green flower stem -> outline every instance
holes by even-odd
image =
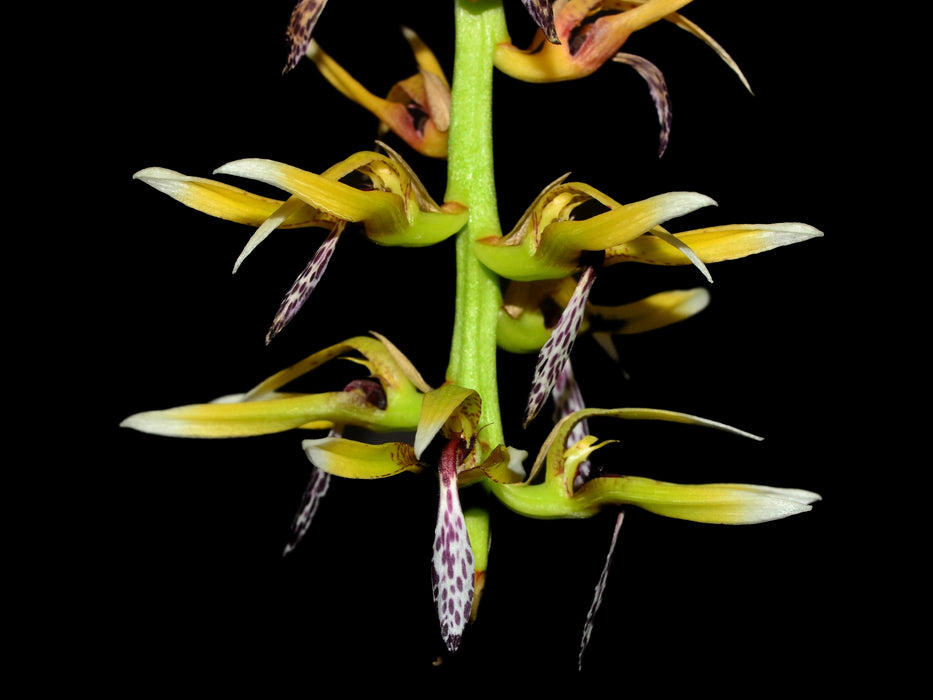
[[[446,201],[457,201],[469,207],[470,217],[468,224],[458,233],[456,243],[456,299],[454,328],[447,379],[479,393],[483,403],[483,441],[492,447],[505,443],[500,414],[496,364],[497,347],[496,338],[497,316],[502,301],[498,276],[478,261],[474,254],[473,243],[477,238],[501,235],[497,206],[492,141],[492,102],[493,58],[496,45],[509,39],[501,0],[455,0],[455,55],[452,88]]]

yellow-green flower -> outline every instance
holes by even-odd
[[[663,516],[706,523],[727,524],[750,524],[779,519],[810,510],[811,504],[820,498],[818,494],[803,490],[735,483],[677,484],[636,476],[604,475],[578,480],[580,466],[589,459],[591,454],[611,441],[597,442],[597,438],[590,435],[570,444],[568,438],[578,422],[597,416],[634,420],[657,420],[708,427],[755,439],[760,438],[724,424],[695,416],[671,411],[637,408],[602,409],[592,408],[577,411],[567,416],[557,424],[541,449],[527,481],[522,484],[494,484],[493,489],[499,499],[508,506],[526,515],[543,518],[580,518],[593,516],[606,506],[635,506]],[[543,481],[534,481],[543,467],[545,471]]]
[[[588,307],[589,295],[601,266],[633,261],[651,264],[696,265],[710,281],[706,264],[746,256],[822,235],[816,228],[800,223],[719,226],[672,234],[660,224],[714,203],[709,197],[693,192],[672,192],[623,205],[585,183],[564,183],[562,177],[543,191],[507,236],[481,238],[473,245],[477,258],[499,275],[514,282],[500,313],[497,333],[501,346],[526,351],[541,347],[524,418],[525,425],[538,414],[569,359],[573,344],[586,318],[594,319],[594,309]],[[628,320],[641,315],[641,327],[658,327],[700,309],[706,303],[702,292],[663,296],[612,311],[604,307],[597,312],[613,319],[623,328]],[[602,205],[604,211],[588,218],[574,219],[574,210],[586,203]],[[556,301],[560,309],[559,317],[550,321],[545,317],[544,301]]]
[[[359,152],[319,174],[267,159],[244,159],[225,164],[214,173],[260,181],[283,190],[288,196],[283,200],[260,196],[217,180],[188,176],[163,168],[147,168],[136,173],[136,177],[188,206],[213,216],[257,227],[234,265],[235,272],[245,258],[276,228],[318,227],[330,229],[329,235],[294,283],[282,302],[267,336],[267,343],[294,317],[318,283],[346,226],[358,223],[368,238],[381,245],[418,247],[434,244],[455,234],[468,220],[468,209],[456,202],[436,203],[402,157],[382,143],[386,153]],[[353,172],[368,180],[369,187],[363,190],[340,181]]]

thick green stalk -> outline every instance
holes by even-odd
[[[492,102],[493,58],[495,46],[508,38],[501,0],[455,0],[455,51],[449,139],[447,201],[457,201],[469,207],[470,220],[458,235],[456,242],[456,268],[457,280],[454,330],[447,378],[460,385],[477,391],[483,400],[483,439],[492,446],[504,444],[499,405],[496,363],[496,335],[497,317],[501,302],[499,278],[475,258],[472,244],[477,238],[501,235],[496,198],[492,136]]]

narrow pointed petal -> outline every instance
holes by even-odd
[[[663,155],[669,143],[672,121],[672,115],[669,94],[663,74],[655,65],[646,59],[629,53],[618,53],[613,58],[614,62],[624,64],[633,68],[646,82],[657,113],[661,129],[659,140],[659,158]]]
[[[302,441],[302,447],[311,463],[330,474],[346,478],[367,479],[383,478],[397,474],[403,471],[420,471],[421,465],[415,456],[413,448],[408,443],[392,442],[380,444],[365,443],[337,437],[330,436],[323,438]]]
[[[331,475],[323,470],[318,469],[312,465],[310,480],[304,491],[298,511],[291,525],[290,538],[283,551],[283,556],[286,556],[296,548],[307,532],[316,513],[321,500],[325,496],[330,483]]]
[[[290,197],[260,225],[251,237],[235,262],[233,270],[234,275],[248,255],[276,229],[282,226],[288,219],[304,209],[311,209],[306,204],[296,197]]]
[[[575,291],[552,333],[539,354],[534,373],[531,390],[526,406],[523,423],[525,427],[537,415],[555,384],[561,371],[569,360],[569,355],[582,322],[587,300],[596,276],[595,267],[586,267],[582,274]]]
[[[440,501],[435,533],[432,568],[433,592],[443,638],[449,650],[454,652],[459,646],[462,634],[471,616],[474,591],[475,563],[473,553],[459,496],[457,478],[460,436],[454,436],[442,452],[439,474],[440,488]]]
[[[289,53],[287,62],[282,73],[286,73],[295,68],[305,54],[312,39],[313,30],[328,0],[299,0],[292,12],[286,34],[289,47]]]
[[[772,224],[727,225],[700,229],[673,234],[685,244],[705,263],[736,259],[822,236],[822,231],[805,224],[793,222]],[[681,252],[658,237],[646,235],[607,250],[606,263],[632,261],[662,265],[684,265],[693,262]]]
[[[617,516],[605,563],[595,590],[593,599],[585,621],[584,629],[578,656],[578,670],[582,669],[583,656],[591,637],[595,616],[602,602],[603,595],[607,584],[608,575],[624,516],[623,510]]]
[[[334,252],[340,235],[346,225],[341,221],[336,224],[331,232],[316,252],[312,259],[295,281],[286,295],[277,312],[266,337],[267,345],[285,327],[305,303],[319,282]]]

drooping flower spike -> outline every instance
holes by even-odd
[[[447,155],[450,101],[450,86],[435,56],[411,29],[403,27],[403,33],[414,53],[420,72],[394,85],[386,98],[377,97],[359,83],[312,39],[307,46],[306,54],[328,81],[345,96],[359,104],[379,118],[382,131],[391,130],[416,151],[430,157],[443,158]]]
[[[456,233],[468,220],[468,210],[457,202],[437,204],[405,161],[394,150],[380,143],[386,153],[359,152],[317,175],[270,159],[245,159],[232,162],[218,168],[214,173],[258,180],[282,189],[290,195],[284,201],[256,195],[222,182],[188,176],[163,168],[146,168],[134,176],[188,206],[214,216],[258,227],[233,266],[235,272],[248,255],[275,229],[311,226],[329,228],[330,233],[286,294],[267,335],[267,343],[291,320],[313,291],[324,272],[347,224],[361,224],[366,236],[380,245],[413,246],[432,245]],[[368,189],[360,189],[341,181],[354,172],[369,181]]]

